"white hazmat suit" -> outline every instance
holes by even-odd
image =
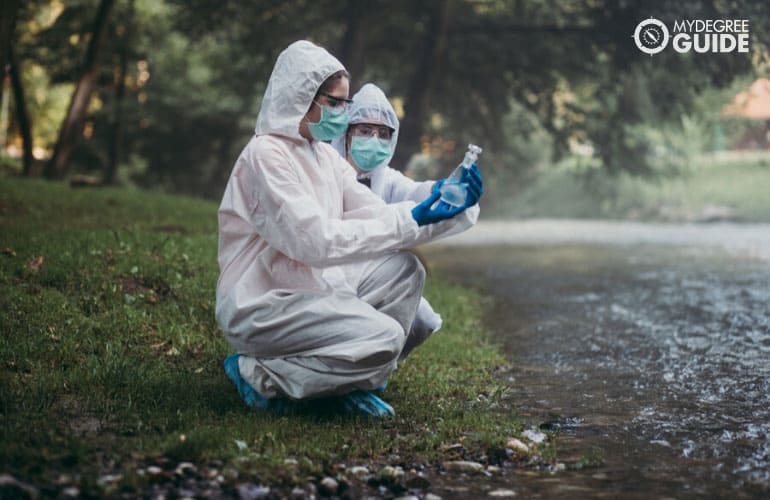
[[[410,252],[399,251],[465,229],[475,222],[474,216],[464,214],[435,224],[418,226],[411,213],[413,201],[387,205],[357,180],[354,171],[329,144],[302,138],[298,127],[323,81],[344,67],[325,50],[307,41],[294,42],[279,55],[267,86],[253,136],[236,161],[219,208],[219,267],[216,318],[228,341],[238,354],[239,371],[244,380],[264,397],[281,396],[296,399],[348,393],[355,390],[371,390],[381,385],[394,369],[415,316],[424,283],[424,268]]]
[[[390,143],[390,154],[384,162],[372,170],[358,174],[358,180],[367,180],[371,190],[384,201],[389,204],[410,200],[418,203],[430,195],[434,181],[419,182],[409,178],[397,170],[389,166],[397,146],[400,123],[393,107],[382,90],[374,84],[366,83],[353,97],[353,103],[348,107],[350,125],[366,123],[384,125],[393,130]],[[435,312],[428,301],[423,297],[420,302],[414,322],[411,326],[407,344],[402,352],[402,357],[409,353],[415,347],[423,342],[433,333],[439,330],[442,324],[442,317]],[[332,141],[332,145],[343,158],[347,158],[346,135]],[[475,220],[478,216],[479,206],[470,207],[462,216]]]

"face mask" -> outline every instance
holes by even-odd
[[[353,136],[351,141],[350,154],[357,166],[364,171],[371,171],[387,161],[391,153],[390,142],[384,142],[375,137],[366,138],[357,136]]]
[[[307,122],[308,128],[314,139],[321,141],[329,141],[340,136],[346,131],[348,124],[348,114],[346,108],[341,108],[340,112],[328,106],[320,105],[321,111],[321,117],[318,123]]]

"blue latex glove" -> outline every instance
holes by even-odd
[[[466,184],[467,188],[466,208],[475,205],[481,197],[483,193],[483,179],[477,166],[474,162],[470,168],[464,169],[462,173],[461,182]]]
[[[419,226],[430,224],[442,221],[453,217],[465,210],[467,206],[462,206],[454,207],[440,200],[441,195],[440,188],[446,180],[442,179],[435,183],[432,189],[430,196],[412,209],[412,216]]]

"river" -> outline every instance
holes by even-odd
[[[753,224],[678,225],[587,221],[542,220],[518,222],[483,222],[470,231],[422,249],[429,267],[497,298],[486,325],[507,354],[512,367],[509,375],[511,409],[530,427],[553,430],[559,460],[568,466],[559,473],[516,471],[508,483],[522,498],[767,498],[770,493],[770,225]]]

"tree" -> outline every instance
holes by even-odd
[[[21,75],[22,71],[14,51],[11,47],[10,54],[10,62],[9,66],[10,70],[11,83],[14,96],[15,113],[22,138],[22,155],[23,175],[27,176],[31,175],[33,159],[33,143],[31,123],[26,104],[26,98]]]
[[[66,174],[72,152],[82,131],[84,119],[91,96],[97,84],[98,70],[98,58],[105,39],[106,27],[115,0],[101,0],[94,20],[90,39],[84,60],[81,75],[78,81],[70,103],[69,110],[62,124],[52,158],[46,167],[45,175],[49,178],[61,178]]]

